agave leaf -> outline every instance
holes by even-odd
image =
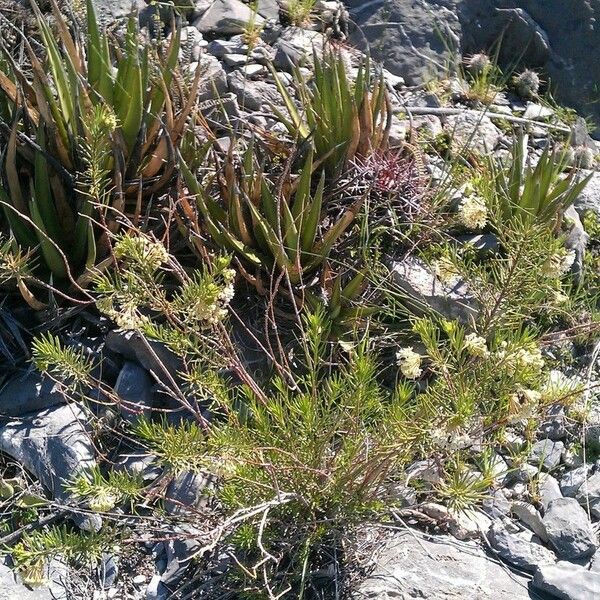
[[[301,249],[303,254],[312,252],[314,247],[321,215],[323,197],[325,181],[325,173],[323,172],[313,198],[307,218],[302,222],[302,230],[300,236]]]
[[[48,267],[54,275],[61,279],[66,279],[68,274],[66,264],[62,254],[58,250],[56,245],[46,232],[43,219],[38,209],[36,202],[32,200],[30,203],[30,209],[31,219],[36,226],[36,233],[40,246],[41,252]]]

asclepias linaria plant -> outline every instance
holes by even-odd
[[[5,72],[0,72],[0,133],[5,146],[3,166],[4,178],[0,185],[0,199],[17,246],[25,248],[39,247],[40,262],[56,281],[74,277],[97,260],[99,237],[91,222],[98,220],[113,233],[117,228],[115,213],[129,211],[128,199],[132,205],[130,212],[140,211],[142,198],[159,192],[172,182],[178,151],[191,146],[186,143],[192,128],[185,127],[194,110],[200,78],[200,70],[187,85],[177,68],[180,39],[179,30],[174,32],[169,42],[154,47],[141,44],[137,16],[131,14],[122,43],[114,39],[99,28],[91,0],[87,1],[87,32],[84,36],[71,32],[56,3],[52,0],[56,34],[50,27],[33,1],[44,52],[44,59],[39,59],[28,42],[23,40],[32,70],[28,74],[4,51]]]
[[[191,222],[191,231],[207,231],[216,245],[223,250],[234,253],[249,270],[244,274],[261,290],[262,274],[285,273],[292,285],[303,282],[303,276],[315,271],[328,257],[334,245],[353,223],[362,205],[362,197],[354,198],[338,217],[326,219],[325,172],[318,173],[319,162],[314,159],[314,150],[308,151],[298,175],[292,174],[289,167],[282,168],[279,175],[269,176],[276,168],[275,161],[269,162],[268,151],[257,138],[253,138],[245,148],[237,149],[243,142],[234,140],[225,154],[221,156],[215,151],[213,155],[215,162],[214,174],[199,181],[182,160],[181,169],[184,181],[196,202],[197,212],[183,199],[184,212]]]

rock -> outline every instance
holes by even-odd
[[[316,31],[310,31],[297,27],[288,27],[282,30],[280,37],[274,44],[275,54],[273,63],[276,69],[284,71],[292,72],[295,67],[302,67],[311,64],[314,52],[324,47],[325,41],[324,35]]]
[[[460,235],[455,238],[460,246],[468,246],[474,249],[480,257],[486,257],[495,254],[499,249],[499,241],[495,234],[474,234]]]
[[[446,122],[445,129],[452,138],[452,144],[454,152],[461,153],[467,150],[475,151],[481,154],[488,154],[495,148],[502,137],[502,133],[492,122],[489,118],[483,114],[465,113],[448,117]]]
[[[148,372],[136,363],[126,360],[120,372],[114,387],[114,391],[118,395],[121,402],[120,408],[122,417],[130,423],[135,423],[142,417],[149,418],[151,414],[154,394],[154,382]]]
[[[248,5],[238,0],[214,0],[211,6],[193,24],[201,33],[234,34],[243,33],[249,22],[254,18],[254,24],[258,26],[262,25],[266,21],[263,17],[257,14],[253,16],[252,11]]]
[[[555,111],[551,108],[543,105],[531,102],[528,102],[527,107],[522,117],[526,119],[537,120],[543,120],[554,115],[555,115]]]
[[[125,471],[133,475],[141,475],[143,481],[148,482],[153,481],[159,477],[162,473],[163,469],[156,457],[140,449],[139,452],[132,451],[119,454],[113,461],[113,469]]]
[[[248,64],[242,67],[241,67],[240,71],[246,78],[251,79],[256,79],[267,74],[267,69],[264,65],[260,64]]]
[[[548,539],[546,528],[539,513],[531,504],[521,501],[517,501],[512,503],[511,509],[513,514],[530,529],[535,533],[542,542],[546,543]]]
[[[500,519],[508,515],[511,509],[511,502],[506,497],[506,496],[502,490],[495,490],[491,497],[485,499],[482,504],[482,510],[493,519]]]
[[[600,472],[597,472],[587,479],[579,488],[576,494],[576,500],[596,518],[600,518]]]
[[[477,542],[461,542],[446,536],[426,537],[417,530],[397,532],[375,554],[376,566],[352,595],[358,600],[426,599],[433,600],[463,599],[492,600],[515,600],[527,597],[527,580],[517,574],[510,573],[504,566],[490,559]],[[373,542],[369,543],[369,547],[381,546],[376,529]],[[372,530],[366,530],[365,535],[369,535]]]
[[[6,557],[0,557],[0,599],[5,600],[54,600],[53,592],[47,587],[42,587],[31,590],[27,588],[16,580],[15,573],[11,567],[10,559]]]
[[[228,75],[228,83],[231,90],[236,96],[238,103],[242,110],[259,111],[263,109],[269,110],[270,104],[280,106],[282,103],[281,97],[275,85],[262,81],[250,81],[243,76],[239,71],[234,71]]]
[[[444,283],[436,276],[428,265],[414,256],[409,256],[400,261],[392,262],[390,267],[393,281],[414,303],[414,309],[418,312],[423,311],[418,307],[425,305],[451,319],[456,319],[463,323],[468,323],[477,318],[478,312],[477,303],[464,281],[458,277],[451,281]]]
[[[214,480],[207,474],[188,472],[179,473],[168,485],[165,495],[165,509],[167,513],[176,515],[185,514],[191,510],[198,509],[202,504],[206,504],[208,499],[208,491],[214,487]]]
[[[535,442],[532,447],[528,461],[531,465],[540,466],[547,470],[551,470],[555,468],[560,464],[561,454],[564,448],[564,444],[560,441],[556,442],[548,439]]]
[[[98,20],[101,24],[112,24],[116,21],[126,18],[131,14],[133,10],[143,11],[146,7],[144,0],[93,0],[93,4]]]
[[[563,0],[391,0],[373,3],[366,0],[347,0],[346,4],[356,28],[351,32],[350,42],[363,51],[370,47],[371,55],[393,73],[404,77],[409,85],[419,85],[437,77],[445,77],[455,63],[455,57],[480,52],[482,48],[492,48],[500,38],[500,66],[521,69],[520,65],[544,70],[552,83],[556,99],[594,117],[599,122],[600,109],[594,102],[596,95],[593,82],[600,80],[600,67],[595,59],[600,49],[600,37],[596,23],[598,15],[596,4],[586,0],[572,0],[567,13]]]
[[[515,534],[509,533],[503,525],[499,523],[494,523],[490,529],[488,538],[491,546],[495,549],[500,557],[510,564],[518,568],[531,572],[535,571],[539,565],[554,563],[556,560],[554,553],[543,546],[523,538]]]
[[[27,415],[0,426],[0,450],[10,456],[34,475],[51,493],[53,498],[68,505],[70,496],[63,486],[79,473],[96,465],[95,453],[87,426],[87,415],[84,409],[75,404],[67,404]],[[101,525],[101,518],[96,514],[89,515],[73,514],[73,519],[81,528],[98,530]]]
[[[589,468],[587,465],[583,465],[565,473],[560,480],[560,487],[563,495],[566,497],[575,498],[579,489],[586,480],[589,472]]]
[[[543,519],[549,541],[560,558],[572,560],[588,557],[596,551],[598,544],[596,536],[585,512],[574,498],[560,498],[551,502]]]
[[[247,57],[249,48],[242,38],[242,36],[235,36],[229,40],[222,40],[218,39],[210,42],[207,47],[207,52],[216,57],[217,58],[224,59],[227,54],[238,54]]]
[[[581,566],[567,562],[560,562],[553,565],[541,565],[535,573],[532,582],[533,588],[547,593],[554,598],[565,600],[593,600],[600,597],[600,573],[588,570]]]
[[[138,331],[111,330],[106,337],[106,347],[111,350],[122,355],[129,360],[137,362],[148,371],[155,375],[156,379],[170,387],[165,375],[165,371],[169,373],[174,374],[183,369],[183,364],[179,358],[162,344],[158,342],[147,340]]]
[[[249,60],[248,56],[244,54],[227,54],[223,57],[223,61],[228,67],[235,68],[240,67],[247,64]]]
[[[119,573],[118,560],[114,555],[105,553],[102,556],[97,569],[98,571],[98,579],[102,589],[107,589],[112,587],[116,581]]]
[[[278,21],[280,8],[277,0],[258,0],[257,5],[257,10],[258,14],[268,20],[273,20]]]
[[[546,473],[541,473],[538,482],[538,490],[540,498],[540,502],[545,512],[551,501],[562,497],[560,487],[558,481],[553,476]]]
[[[200,69],[201,75],[198,90],[198,101],[202,102],[219,99],[228,92],[227,79],[225,72],[220,62],[214,56],[207,54],[203,54],[200,59],[200,63],[191,63],[190,68],[195,74],[196,68]]]
[[[167,565],[166,569],[161,575],[161,582],[168,588],[177,584],[190,564],[194,554],[201,546],[198,536],[199,532],[190,529],[176,532],[180,537],[165,542],[167,557]]]
[[[564,409],[558,405],[554,405],[549,410],[545,420],[538,426],[537,437],[540,439],[548,439],[554,441],[558,441],[564,439],[566,436],[565,419]]]
[[[587,210],[591,210],[598,216],[600,216],[600,172],[594,171],[587,185],[580,193],[574,204],[576,210],[581,215]]]
[[[7,381],[0,389],[0,417],[17,417],[47,408],[65,403],[66,399],[60,388],[61,386],[48,377],[42,375],[36,371],[27,371]]]

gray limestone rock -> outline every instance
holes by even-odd
[[[551,502],[543,518],[543,524],[546,530],[549,541],[561,559],[573,560],[588,557],[596,551],[598,545],[598,541],[586,513],[574,498],[561,498]]]
[[[555,468],[559,465],[561,458],[561,454],[564,448],[563,442],[546,439],[535,442],[532,446],[530,455],[528,459],[529,463],[536,466],[539,466],[547,470],[551,470]]]
[[[453,281],[443,282],[439,279],[428,265],[419,259],[411,256],[400,261],[392,262],[390,266],[391,274],[394,282],[414,303],[414,307],[416,311],[422,310],[423,305],[428,306],[448,318],[457,319],[465,324],[478,316],[477,303],[464,281],[457,276]]]
[[[511,533],[500,523],[494,523],[489,532],[489,540],[490,544],[502,559],[514,566],[521,569],[532,572],[540,565],[552,563],[556,562],[556,557],[553,552],[541,545],[526,539],[516,534]]]
[[[559,600],[594,600],[600,597],[600,573],[588,570],[581,566],[568,562],[561,561],[555,564],[541,565],[535,573],[532,583],[533,588],[544,592]]]
[[[251,8],[239,0],[214,0],[211,6],[193,24],[201,33],[234,34],[243,33],[249,22],[254,18],[254,23],[259,26],[265,22],[264,18],[258,14],[253,16]]]
[[[87,414],[83,408],[75,404],[67,404],[27,415],[0,426],[0,450],[9,455],[34,475],[51,493],[53,498],[61,502],[69,503],[69,494],[63,487],[78,473],[96,465],[95,453],[87,425]],[[79,515],[75,514],[72,519],[81,527],[87,529],[99,529],[101,521],[98,515]]]
[[[509,571],[505,567],[486,555],[480,544],[473,542],[460,542],[447,536],[423,537],[419,531],[397,533],[382,546],[377,541],[377,530],[373,534],[373,541],[369,547],[378,547],[379,551],[375,554],[376,564],[372,572],[359,586],[353,596],[358,600],[396,600],[417,598],[431,600],[465,599],[490,600],[515,600],[528,598],[527,579]],[[371,531],[366,531],[364,535],[369,536]]]

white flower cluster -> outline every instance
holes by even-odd
[[[473,193],[465,197],[460,203],[458,213],[459,222],[468,229],[477,230],[484,228],[488,220],[488,210],[484,199],[478,196]]]
[[[208,284],[208,291],[204,297],[200,299],[194,304],[193,309],[196,318],[209,324],[214,325],[223,320],[227,315],[227,308],[234,296],[234,286],[235,270],[230,268],[223,269],[222,276],[225,284],[221,289],[215,282]],[[211,301],[205,299],[210,297]]]
[[[501,348],[496,354],[497,358],[504,363],[505,367],[509,373],[513,374],[519,370],[529,370],[533,372],[539,372],[544,366],[544,360],[541,351],[538,347],[534,346],[527,348],[520,348],[509,352],[507,342],[501,342]]]
[[[563,249],[551,255],[543,266],[542,271],[545,276],[556,279],[559,278],[570,270],[575,260],[576,256],[575,251]]]
[[[115,244],[114,253],[116,258],[122,258],[137,261],[148,267],[153,271],[157,270],[160,266],[168,261],[169,257],[168,251],[161,242],[155,242],[144,236],[124,236]]]
[[[114,321],[120,330],[137,330],[142,328],[148,321],[147,317],[140,314],[135,305],[131,302],[123,305],[119,310],[115,309],[112,297],[107,297],[99,298],[96,302],[97,309]]]
[[[101,513],[110,511],[115,507],[119,499],[118,495],[107,489],[100,489],[95,495],[91,497],[88,503],[91,511]]]
[[[421,356],[415,352],[414,352],[412,347],[408,347],[400,349],[396,354],[397,362],[403,375],[409,379],[417,379],[422,375],[421,360]]]
[[[474,333],[470,333],[465,338],[464,347],[470,355],[480,358],[485,358],[489,356],[489,352],[486,341],[483,337],[479,336]]]

